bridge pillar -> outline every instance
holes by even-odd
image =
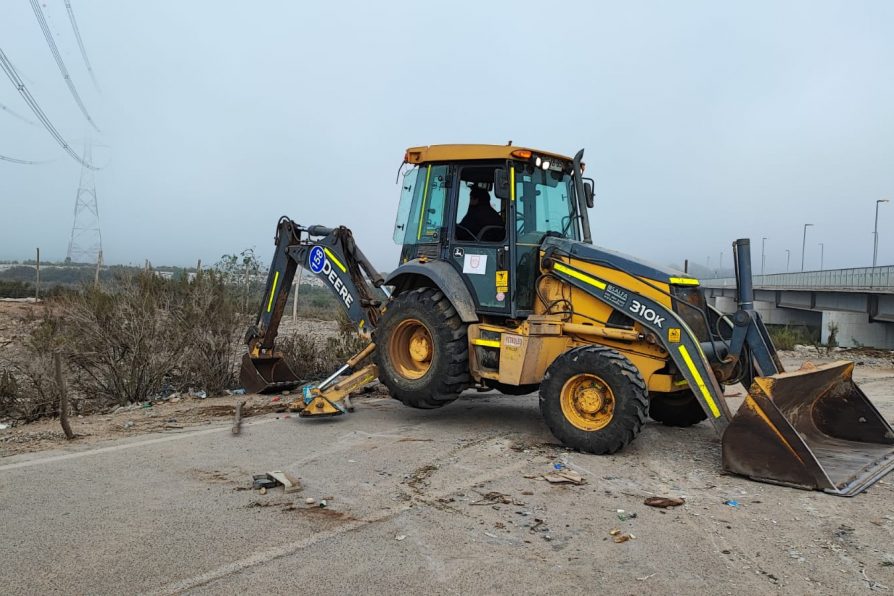
[[[726,314],[731,314],[736,312],[737,308],[737,304],[734,298],[722,296],[716,296],[714,300],[714,305],[716,309]]]
[[[829,323],[834,323],[838,325],[837,338],[838,344],[843,347],[853,347],[860,345],[869,347],[894,349],[894,324],[882,322],[870,322],[868,314],[838,311],[823,311],[822,316],[822,342],[827,344],[829,337]]]

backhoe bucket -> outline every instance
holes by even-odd
[[[272,393],[295,389],[302,383],[282,357],[276,356],[253,358],[247,353],[243,356],[240,374],[240,382],[248,393]]]
[[[755,378],[748,396],[722,437],[723,465],[727,470],[756,480],[807,489],[816,489],[843,496],[853,496],[866,489],[894,468],[894,430],[852,380],[853,363],[840,361],[815,367],[807,363],[801,370]]]

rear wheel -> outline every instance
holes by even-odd
[[[597,454],[614,453],[632,441],[642,428],[649,409],[646,385],[637,368],[625,357],[613,349],[597,346],[585,346],[570,350],[555,360],[545,374],[540,390],[540,409],[545,421],[552,432],[563,444],[584,451]]]
[[[707,419],[707,415],[693,393],[688,390],[667,394],[653,394],[649,408],[649,414],[651,418],[667,426],[678,427],[688,427]]]
[[[392,397],[411,407],[423,409],[431,409],[443,406],[456,399],[461,391],[469,385],[467,328],[445,295],[437,289],[420,288],[401,294],[392,300],[383,314],[375,333],[377,347],[374,358],[379,369],[379,379],[389,390]]]

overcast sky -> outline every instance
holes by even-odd
[[[792,270],[800,268],[803,223],[814,223],[807,236],[806,269],[819,268],[819,242],[825,242],[825,268],[871,265],[875,200],[894,196],[894,2],[872,2],[504,2],[397,3],[70,0],[102,92],[94,90],[74,38],[62,0],[40,0],[72,80],[102,132],[94,133],[97,189],[106,262],[188,265],[252,247],[269,260],[277,217],[286,214],[303,224],[348,225],[373,262],[384,271],[396,265],[398,250],[390,241],[399,192],[395,176],[407,146],[443,143],[513,143],[569,154],[586,147],[587,173],[597,178],[597,203],[590,215],[595,243],[661,263],[729,261],[732,240],[751,236],[758,267],[761,237],[767,236],[767,272],[785,270],[785,249],[791,249]],[[65,258],[80,170],[44,130],[0,111],[0,155],[53,162],[31,166],[0,162],[0,259],[30,259],[37,245],[46,259]],[[0,4],[0,46],[20,71],[29,89],[64,137],[80,148],[89,130],[53,60],[28,1],[7,1]],[[894,203],[880,206],[879,264],[894,264]],[[12,84],[0,72],[0,103],[34,121]]]

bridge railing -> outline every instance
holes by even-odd
[[[753,276],[753,284],[756,289],[788,289],[853,291],[858,290],[894,291],[894,266],[857,268],[760,275]],[[702,286],[710,288],[736,288],[735,278],[719,278],[717,279],[702,279]]]

